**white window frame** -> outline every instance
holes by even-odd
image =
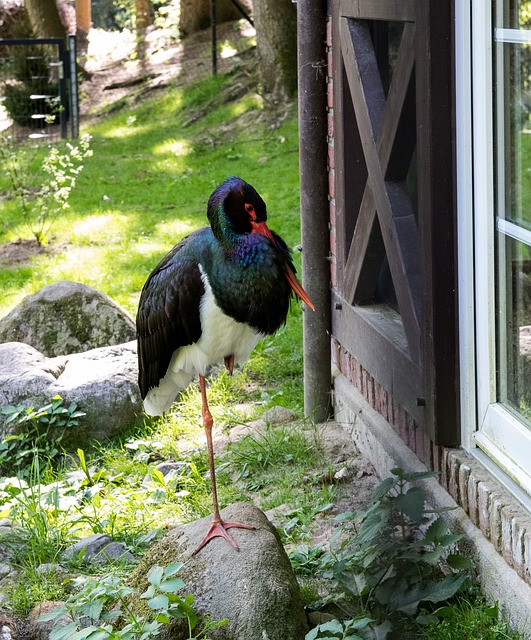
[[[494,204],[494,160],[495,142],[493,138],[493,33],[491,15],[492,3],[481,0],[461,0],[456,3],[456,96],[457,174],[460,354],[462,446],[484,461],[514,493],[531,496],[531,432],[515,414],[497,402],[496,373],[496,271],[493,257],[495,244]],[[497,229],[513,237],[521,228],[501,220]],[[502,39],[512,34],[497,33]]]

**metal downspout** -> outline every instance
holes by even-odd
[[[301,228],[303,252],[302,271],[303,285],[316,308],[315,313],[306,307],[303,316],[304,368],[304,404],[305,414],[320,423],[329,418],[331,409],[331,352],[330,339],[331,325],[330,292],[328,179],[327,160],[327,101],[326,2],[322,0],[297,0],[298,52],[299,133],[301,212]]]

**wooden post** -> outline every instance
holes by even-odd
[[[331,324],[330,301],[329,229],[329,206],[328,201],[326,80],[327,76],[326,35],[326,3],[321,0],[298,0],[298,61],[301,218],[303,257],[302,274],[303,284],[315,307],[315,312],[305,307],[303,320],[304,340],[304,399],[305,413],[317,422],[325,421],[330,415],[331,401],[331,355],[330,334]]]

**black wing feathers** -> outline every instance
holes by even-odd
[[[273,231],[270,231],[273,237],[277,248],[282,258],[282,261],[286,263],[294,274],[296,274],[296,269],[293,263],[292,257],[292,253],[284,240],[278,234]]]
[[[157,386],[166,373],[173,353],[178,348],[198,341],[201,335],[200,310],[200,300],[205,290],[198,264],[188,255],[186,250],[188,237],[169,253],[152,272],[142,290],[136,321],[137,331],[139,366],[139,388],[144,399],[150,389]]]

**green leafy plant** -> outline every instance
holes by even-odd
[[[325,561],[330,565],[327,573],[346,594],[346,600],[352,600],[371,614],[383,619],[398,613],[413,617],[421,603],[440,603],[452,598],[463,586],[471,568],[471,562],[461,554],[451,552],[462,536],[450,534],[441,513],[447,509],[427,509],[426,494],[422,487],[412,486],[412,482],[435,476],[432,472],[407,473],[401,469],[392,469],[392,475],[378,486],[367,511],[342,515],[339,535],[347,535],[338,552],[329,554]]]
[[[0,161],[4,174],[8,177],[13,195],[19,207],[24,221],[39,245],[43,245],[54,224],[58,218],[69,206],[69,200],[78,178],[84,167],[83,161],[94,153],[90,148],[91,135],[83,134],[76,146],[66,142],[66,149],[62,153],[57,146],[50,146],[48,154],[44,158],[37,172],[33,169],[28,148],[17,148],[4,137],[0,142]],[[30,187],[35,181],[35,175],[38,175],[40,187]]]
[[[321,624],[314,628],[305,636],[305,640],[363,640],[362,636],[356,633],[366,628],[372,622],[372,618],[362,617],[364,618],[353,619],[344,621],[334,620]]]
[[[312,575],[319,571],[322,556],[324,552],[322,548],[317,546],[310,547],[305,544],[301,544],[289,553],[290,562],[297,575]]]
[[[98,578],[78,579],[83,587],[70,597],[60,606],[40,618],[41,621],[58,620],[66,615],[72,620],[68,624],[56,627],[50,635],[50,640],[148,640],[159,637],[160,628],[174,619],[182,619],[187,621],[189,633],[189,640],[198,640],[206,638],[208,631],[228,623],[227,619],[217,622],[207,619],[201,619],[193,608],[194,597],[191,593],[182,597],[178,594],[185,586],[184,582],[175,576],[184,563],[174,563],[165,568],[158,566],[152,567],[147,576],[149,587],[142,595],[133,587],[127,586],[122,577],[111,575]],[[137,612],[133,604],[135,596],[145,600],[147,605],[153,612],[151,616],[144,615]]]
[[[10,603],[10,609],[14,615],[25,616],[38,604],[44,601],[56,601],[66,599],[70,593],[68,583],[64,579],[64,575],[61,571],[61,567],[56,562],[48,565],[47,570],[33,566],[24,566],[20,572],[16,581],[6,585],[2,585],[4,595]]]
[[[42,472],[38,455],[34,453],[29,470],[28,482],[17,478],[19,491],[11,489],[11,499],[7,513],[13,522],[17,526],[12,536],[5,542],[14,548],[15,554],[26,568],[35,567],[43,562],[54,562],[60,555],[75,534],[75,527],[69,517],[69,511],[62,508],[58,484],[46,486],[42,484]]]
[[[7,416],[6,424],[17,422],[19,429],[18,433],[4,437],[0,443],[0,470],[4,467],[23,474],[28,472],[28,468],[35,455],[39,455],[41,462],[46,460],[50,463],[56,460],[61,451],[60,445],[66,431],[79,425],[78,418],[87,414],[77,409],[77,403],[73,402],[66,406],[62,397],[57,395],[52,398],[51,402],[39,408],[9,405],[0,409],[0,413]]]

